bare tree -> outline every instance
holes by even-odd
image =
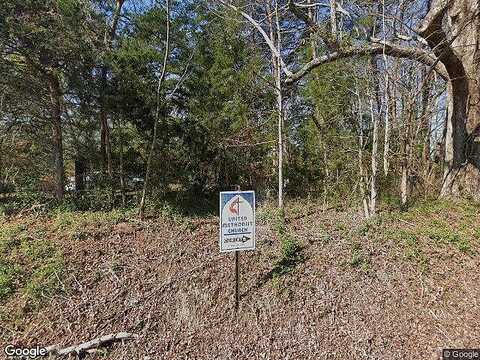
[[[271,52],[271,59],[275,83],[277,122],[277,136],[278,145],[277,149],[278,163],[278,207],[283,210],[284,204],[284,181],[283,177],[284,159],[284,113],[282,87],[282,73],[289,75],[293,75],[286,67],[282,57],[282,39],[280,21],[279,7],[278,0],[274,1],[274,9],[272,9],[268,1],[266,2],[268,28],[269,34],[263,29],[262,25],[251,16],[233,4],[222,0],[216,0],[221,4],[235,11],[248,21],[255,29],[259,31]]]
[[[371,161],[371,168],[370,191],[370,197],[369,212],[370,216],[375,216],[376,212],[378,193],[377,183],[378,167],[378,130],[379,132],[378,116],[375,115],[373,100],[372,96],[370,99],[370,110],[371,120],[373,125]]]
[[[410,153],[411,145],[411,137],[410,132],[412,117],[413,110],[411,106],[405,98],[405,93],[402,100],[403,120],[404,118],[401,140],[401,184],[400,188],[401,196],[401,204],[404,208],[406,205],[408,200],[409,180]]]
[[[362,202],[365,217],[368,218],[370,217],[370,211],[369,202],[367,199],[366,188],[368,187],[368,183],[365,169],[363,163],[363,152],[365,144],[364,143],[364,137],[363,112],[360,91],[357,86],[356,92],[357,100],[358,132],[358,156],[359,176],[359,180],[360,194]]]
[[[275,24],[277,44],[277,51],[279,56],[275,57],[275,84],[277,96],[278,136],[278,207],[283,210],[284,204],[283,186],[284,182],[283,177],[283,157],[284,149],[283,138],[284,134],[283,130],[284,124],[283,95],[282,97],[282,83],[281,79],[282,71],[282,66],[281,57],[282,47],[281,30],[279,20],[278,1],[276,0],[275,3]]]

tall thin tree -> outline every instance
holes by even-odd
[[[170,0],[166,0],[166,33],[164,54],[162,68],[157,84],[156,93],[156,107],[155,111],[153,135],[146,166],[145,176],[139,210],[139,215],[142,220],[145,214],[145,208],[147,192],[148,191],[153,157],[154,155],[158,134],[158,127],[160,111],[160,93],[165,77],[168,60],[170,52]]]

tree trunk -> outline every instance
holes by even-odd
[[[100,148],[103,171],[106,172],[111,180],[113,176],[113,172],[111,152],[111,141],[107,110],[105,100],[105,88],[107,84],[107,68],[104,64],[101,69],[100,94],[100,118],[101,140]],[[108,32],[105,32],[104,43],[107,50],[111,50],[112,43],[115,38],[117,28],[124,0],[116,0],[116,5],[111,27]]]
[[[390,140],[390,102],[391,98],[389,88],[389,79],[388,74],[385,77],[385,109],[384,113],[385,117],[384,142],[383,159],[383,168],[385,177],[387,177],[389,170]]]
[[[448,14],[454,33],[459,35],[452,44],[455,54],[460,60],[463,67],[464,77],[456,80],[454,71],[449,86],[449,114],[453,113],[449,119],[449,124],[447,128],[446,151],[446,162],[450,165],[445,174],[442,192],[443,197],[470,197],[480,201],[480,143],[478,142],[480,133],[480,12],[480,2],[472,0],[460,0],[455,2]]]
[[[479,47],[480,27],[479,2],[474,0],[458,0],[451,2],[444,2],[440,0],[433,0],[430,9],[420,30],[422,35],[444,66],[449,76],[448,87],[448,115],[445,148],[445,162],[446,166],[441,193],[441,197],[467,197],[480,198],[480,156],[478,143],[475,142],[476,130],[480,124],[480,88],[478,83],[480,66],[480,52]],[[446,31],[443,27],[445,15],[450,28]],[[448,34],[453,35],[453,41],[449,40]]]
[[[314,33],[310,34],[310,39],[312,54],[312,58],[316,58],[317,56],[317,43],[316,41]],[[316,22],[316,11],[312,6],[308,6],[308,16],[311,22],[314,23]],[[313,0],[307,0],[307,5],[311,5]]]
[[[63,146],[61,116],[61,94],[59,82],[56,74],[48,73],[48,85],[51,104],[52,135],[53,145],[53,153],[55,173],[55,188],[56,198],[59,200],[63,200],[64,196],[64,171]]]
[[[123,129],[123,124],[124,123],[120,122],[119,127],[119,168],[120,186],[122,201],[122,207],[126,207],[126,198],[125,185],[124,164],[124,150]]]
[[[278,206],[281,210],[283,207],[283,153],[283,110],[282,101],[281,84],[279,79],[280,77],[280,66],[276,71],[277,100],[278,124],[277,123],[278,131]]]
[[[425,68],[421,75],[429,77],[425,79],[425,84],[422,90],[422,105],[421,122],[419,125],[421,128],[421,132],[423,140],[422,162],[423,168],[422,180],[424,185],[426,195],[427,190],[430,186],[430,177],[432,168],[431,153],[431,133],[432,129],[431,122],[431,110],[430,112],[431,104],[430,102],[431,98],[431,75],[426,73]]]
[[[280,57],[275,57],[275,80],[277,97],[278,135],[278,207],[283,210],[284,205],[283,182],[283,155],[284,151],[283,136],[283,108],[282,85],[281,79],[282,69],[282,65]],[[277,47],[278,54],[281,54],[281,35],[279,22],[278,3],[275,1],[275,15]]]
[[[86,165],[85,159],[79,155],[75,161],[75,191],[78,192],[85,190],[85,178],[86,168],[85,163]]]
[[[370,216],[375,216],[377,207],[378,189],[377,179],[378,177],[378,149],[379,127],[379,117],[382,111],[381,106],[380,87],[378,75],[378,70],[376,58],[373,55],[370,59],[370,63],[373,77],[373,93],[370,99],[370,107],[371,119],[373,126],[372,141],[371,164],[370,196]],[[377,105],[377,114],[375,114],[374,107],[374,98]]]
[[[373,216],[376,214],[376,206],[378,194],[377,193],[377,183],[378,161],[378,117],[374,115],[373,100],[372,98],[370,101],[370,107],[371,117],[373,125],[373,138],[372,142],[371,165],[371,172],[370,191],[370,215]]]
[[[404,98],[402,106],[404,122],[403,124],[401,144],[401,154],[402,158],[401,163],[401,182],[400,186],[401,198],[401,203],[402,209],[406,207],[408,201],[409,181],[409,167],[411,140],[410,130],[411,122],[411,118],[413,110],[412,108],[413,104],[412,104]]]
[[[332,37],[335,42],[337,39],[337,18],[336,14],[337,4],[336,0],[330,0],[330,24]]]
[[[362,106],[360,94],[357,88],[358,110],[358,126],[359,128],[358,157],[359,174],[360,178],[359,180],[360,184],[360,193],[365,217],[368,218],[370,217],[370,212],[366,194],[366,189],[368,185],[365,174],[365,170],[363,164],[364,135],[363,130]]]
[[[149,187],[149,183],[152,164],[152,160],[154,155],[157,140],[159,116],[160,112],[160,93],[163,82],[165,78],[167,65],[170,52],[170,1],[166,0],[166,13],[167,17],[166,22],[166,29],[165,50],[163,59],[162,70],[158,80],[156,92],[156,107],[154,123],[153,136],[147,160],[144,183],[143,186],[141,199],[139,207],[139,213],[140,219],[143,219],[145,214],[146,198]]]
[[[100,150],[101,154],[102,166],[104,173],[108,174],[109,178],[111,179],[113,175],[112,170],[111,152],[110,129],[108,123],[108,118],[105,101],[105,97],[104,93],[107,82],[106,75],[107,71],[105,67],[102,67],[101,74],[100,104],[100,122],[101,134],[100,141],[101,139]]]
[[[281,36],[279,22],[278,5],[275,1],[275,9],[272,11],[269,3],[267,1],[267,12],[266,17],[268,22],[270,39],[271,42],[275,48],[271,52],[272,70],[275,84],[277,119],[277,158],[278,180],[278,208],[283,209],[284,204],[283,203],[284,196],[283,195],[283,107],[282,86],[281,77],[282,65],[281,58],[276,55],[281,53]],[[274,20],[272,14],[276,15]]]

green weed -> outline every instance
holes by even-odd
[[[417,262],[421,273],[426,273],[429,269],[429,262],[427,256],[423,252],[420,246],[419,239],[415,234],[405,231],[403,231],[403,241],[405,245],[405,258]]]
[[[466,253],[472,253],[472,248],[469,237],[465,234],[455,230],[448,226],[438,224],[438,227],[429,227],[424,230],[424,234],[430,239],[438,243],[448,244],[452,244],[459,250]]]
[[[63,265],[63,260],[59,256],[51,259],[34,270],[25,287],[25,292],[30,301],[37,305],[41,303],[42,299],[50,297],[62,289],[62,284],[60,280],[63,273],[64,266]]]
[[[63,273],[63,261],[61,253],[57,250],[52,242],[46,238],[46,234],[43,228],[31,229],[23,224],[14,224],[16,225],[3,224],[0,230],[0,300],[4,301],[10,296],[17,292],[25,294],[28,302],[39,304],[42,293],[51,295],[55,293],[59,287],[60,279]]]
[[[366,273],[368,272],[370,265],[370,259],[362,254],[361,248],[360,244],[356,243],[353,243],[351,251],[351,257],[347,264],[354,268],[360,268]]]
[[[86,227],[92,226],[96,227],[106,225],[112,225],[123,221],[127,221],[132,215],[132,210],[126,210],[117,209],[107,212],[103,211],[85,212],[79,212],[75,211],[57,212],[54,216],[54,226],[56,230],[65,231],[71,234],[84,231]]]
[[[15,289],[15,285],[16,279],[21,273],[21,269],[18,265],[14,265],[10,263],[4,262],[0,262],[0,301],[6,298],[10,295],[14,293]]]
[[[294,236],[287,229],[284,219],[284,214],[278,211],[273,227],[277,233],[281,243],[281,257],[276,263],[272,271],[272,276],[281,276],[289,273],[300,263],[304,261],[304,257],[302,247]]]

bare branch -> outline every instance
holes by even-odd
[[[372,39],[377,43],[375,43],[365,47],[355,47],[348,49],[341,50],[315,58],[303,66],[302,68],[286,79],[286,83],[293,83],[299,80],[312,70],[317,67],[323,64],[346,58],[358,56],[383,54],[384,50],[386,55],[399,58],[406,58],[418,61],[429,66],[434,65],[437,73],[445,79],[448,79],[448,75],[444,67],[440,64],[436,63],[436,57],[425,50],[417,48],[405,47],[386,41]]]
[[[292,76],[292,73],[284,62],[278,50],[274,44],[273,41],[266,33],[259,23],[256,21],[249,15],[232,4],[226,2],[222,0],[217,0],[218,2],[227,7],[228,7],[241,15],[255,27],[260,33],[269,47],[272,52],[281,62],[283,71],[288,77]]]
[[[309,34],[314,32],[321,37],[327,46],[332,50],[337,50],[339,46],[336,35],[337,30],[336,27],[336,13],[333,9],[337,8],[336,0],[330,0],[333,2],[327,6],[330,8],[331,18],[331,33],[326,33],[300,6],[292,0],[288,0],[288,6],[291,12],[299,19],[305,23],[307,27],[306,31],[308,35]]]
[[[299,8],[321,7],[331,8],[331,4],[327,3],[314,3],[310,4],[294,3],[295,6]],[[351,16],[349,12],[343,8],[340,4],[337,3],[336,6],[336,11],[348,17],[350,17]]]
[[[121,333],[106,335],[78,345],[65,348],[60,348],[58,345],[46,347],[47,352],[51,355],[58,356],[63,356],[73,354],[81,355],[90,350],[98,348],[106,344],[116,342],[128,340],[132,340],[138,338],[138,335],[125,332],[119,332]]]

